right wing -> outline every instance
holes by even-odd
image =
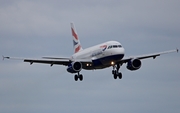
[[[3,60],[6,59],[19,60],[23,60],[25,62],[29,62],[30,64],[37,63],[50,64],[51,66],[55,64],[58,65],[63,65],[67,66],[70,62],[71,64],[70,58],[64,58],[60,59],[62,58],[56,59],[49,59],[51,58],[45,59],[30,59],[32,58],[28,59],[29,58],[25,59],[27,58],[23,59],[25,58],[20,58],[8,57],[4,57],[3,55]]]
[[[24,62],[29,62],[31,64],[35,63],[39,63],[50,64],[52,67],[54,64],[59,65],[63,65],[67,66],[71,61],[67,60],[56,60],[42,59],[24,59]]]
[[[57,57],[41,57],[44,59],[34,59],[28,58],[30,59],[26,58],[28,59],[24,58],[26,59],[20,58],[8,57],[4,57],[3,55],[3,60],[6,59],[19,60],[23,60],[25,62],[29,62],[30,64],[37,63],[50,64],[52,67],[55,63],[55,65],[62,65],[67,66],[74,61],[76,61],[80,62],[85,66],[87,64],[92,64],[92,60],[90,59],[76,59],[74,60],[70,58],[66,57],[59,58]]]

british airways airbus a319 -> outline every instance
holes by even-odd
[[[56,65],[62,65],[67,66],[67,71],[70,73],[76,73],[74,77],[75,81],[79,80],[82,81],[83,79],[83,75],[81,74],[80,73],[82,69],[91,70],[108,68],[109,67],[113,67],[112,72],[114,79],[120,78],[118,79],[122,79],[122,74],[119,70],[121,66],[125,63],[127,63],[127,69],[132,70],[130,71],[138,70],[141,66],[141,59],[152,58],[156,59],[155,58],[163,54],[174,52],[178,52],[178,49],[167,51],[152,54],[136,56],[127,58],[124,58],[125,53],[125,49],[123,47],[120,42],[114,41],[110,41],[84,49],[82,47],[73,23],[71,23],[71,29],[73,38],[74,54],[70,57],[60,57],[62,58],[54,57],[42,57],[42,59],[23,59],[24,62],[28,62],[31,64],[35,63],[39,63],[50,64],[51,66]],[[4,57],[3,55],[3,59],[14,59],[10,57]]]

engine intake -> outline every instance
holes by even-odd
[[[72,63],[68,65],[67,71],[71,73],[76,73],[81,71],[82,69],[82,63],[80,62],[72,62]]]
[[[139,69],[141,66],[141,61],[138,59],[131,59],[127,64],[127,69],[131,70],[131,71]]]

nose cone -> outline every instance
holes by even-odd
[[[122,47],[121,49],[120,47],[119,54],[122,55],[122,59],[124,57],[125,53],[125,49]]]
[[[123,47],[119,48],[117,48],[113,50],[113,53],[117,55],[124,55],[125,53],[125,51]]]
[[[112,49],[111,54],[112,57],[113,55],[113,59],[116,60],[120,60],[124,57],[125,53],[124,54],[125,51],[123,47],[119,48],[116,48]]]
[[[123,54],[125,51],[123,47],[121,47],[120,50]]]
[[[124,56],[124,53],[125,51],[123,47],[119,48],[114,48],[112,51],[113,55],[112,53],[113,59],[113,60],[117,61],[121,60]]]

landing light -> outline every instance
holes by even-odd
[[[88,64],[87,62],[86,66],[89,67],[87,66],[92,66],[92,64]]]
[[[111,64],[112,65],[116,64],[112,61]]]

